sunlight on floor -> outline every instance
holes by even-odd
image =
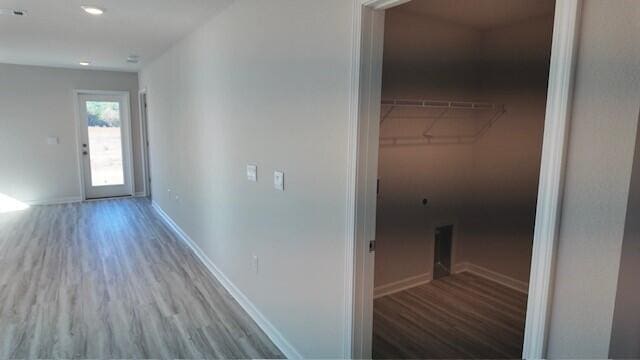
[[[29,205],[19,201],[15,199],[4,194],[0,193],[0,213],[5,213],[17,211],[21,211],[29,208]]]

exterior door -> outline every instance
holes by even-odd
[[[92,199],[125,196],[133,195],[132,185],[130,121],[128,94],[78,94],[79,105],[82,163],[86,199]]]

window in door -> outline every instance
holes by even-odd
[[[105,101],[86,101],[86,105],[89,149],[91,173],[91,185],[95,187],[117,185],[124,185],[124,173],[122,145],[122,127],[119,102]]]

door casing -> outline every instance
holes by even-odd
[[[139,196],[150,197],[152,196],[151,189],[151,171],[150,156],[149,152],[150,148],[149,131],[149,126],[148,119],[149,115],[148,102],[148,92],[146,88],[139,91],[138,95],[139,101],[140,137],[141,144],[142,166],[143,192],[135,195]]]

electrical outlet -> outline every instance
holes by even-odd
[[[252,267],[255,274],[258,274],[259,270],[259,259],[257,255],[253,255],[252,260]]]
[[[51,136],[47,137],[47,144],[50,145],[58,145],[59,143],[59,138],[56,136]]]

